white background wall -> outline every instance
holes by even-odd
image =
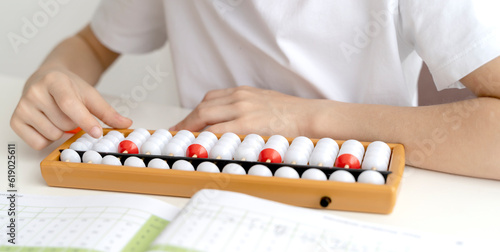
[[[72,35],[88,23],[100,1],[101,0],[1,0],[0,5],[0,74],[14,76],[26,79],[36,69],[46,56],[57,43],[66,37]],[[108,71],[101,80],[97,88],[101,93],[121,97],[133,102],[148,101],[164,104],[179,105],[168,45],[161,49],[147,55],[126,55],[121,57]],[[141,87],[143,78],[149,74],[148,69],[158,68],[169,73],[167,77],[161,79],[160,84],[153,89]],[[119,107],[125,100],[117,100],[113,104]],[[22,39],[14,39],[17,43],[10,40],[18,36]],[[30,30],[26,27],[36,28]]]

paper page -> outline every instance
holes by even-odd
[[[143,196],[131,195],[68,196],[46,196],[18,195],[16,206],[16,215],[18,219],[16,241],[16,246],[9,244],[6,225],[10,225],[8,213],[9,205],[6,194],[1,194],[0,199],[0,222],[3,227],[0,237],[0,251],[41,251],[43,246],[43,251],[70,251],[74,252],[87,251],[145,251],[157,236],[178,213],[179,209],[164,202]]]
[[[485,244],[467,244],[463,241],[440,236],[436,236],[365,223],[334,216],[320,211],[290,206],[237,193],[212,190],[202,190],[196,194],[176,218],[152,245],[152,251],[263,251],[399,251],[470,251],[472,245],[475,251],[486,251],[477,248]]]

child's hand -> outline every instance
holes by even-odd
[[[311,120],[316,112],[322,108],[323,104],[321,100],[306,99],[293,96],[287,95],[274,91],[243,86],[241,87],[210,91],[206,95],[203,100],[186,118],[170,129],[175,130],[187,129],[194,131],[198,131],[203,130],[206,126],[209,131],[220,133],[229,132],[244,134],[255,133],[263,135],[268,135],[279,134],[290,137],[309,134],[314,124]]]
[[[102,129],[95,116],[111,127],[122,128],[127,128],[132,124],[131,120],[120,115],[103,99],[96,89],[74,74],[68,71],[56,69],[51,70],[35,73],[27,82],[20,100],[12,116],[10,123],[14,131],[27,143],[33,148],[38,150],[44,148],[53,141],[57,140],[63,136],[64,131],[71,130],[78,126],[95,138],[102,136]]]

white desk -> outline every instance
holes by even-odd
[[[405,172],[397,202],[392,214],[386,215],[333,211],[328,211],[333,214],[359,220],[388,225],[443,234],[456,235],[464,237],[478,237],[494,239],[500,236],[500,218],[496,215],[500,213],[500,182],[445,174],[407,167]],[[116,193],[110,192],[48,187],[41,176],[39,162],[71,135],[68,135],[41,151],[35,151],[25,144],[11,129],[9,125],[10,117],[20,97],[24,80],[0,75],[0,99],[4,107],[0,113],[1,133],[0,143],[5,153],[0,155],[0,190],[7,190],[6,159],[6,145],[8,141],[17,143],[18,167],[18,185],[19,193],[53,195],[90,195]],[[130,110],[130,116],[134,121],[132,128],[144,127],[149,129],[168,128],[184,117],[189,111],[182,108],[161,106],[146,102],[140,102],[138,108]],[[150,196],[181,207],[186,203],[188,199],[175,197],[157,196]],[[107,97],[108,101],[113,101],[113,97]]]

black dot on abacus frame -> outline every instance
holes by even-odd
[[[330,197],[326,196],[325,196],[321,198],[320,203],[321,206],[326,208],[332,201]]]

